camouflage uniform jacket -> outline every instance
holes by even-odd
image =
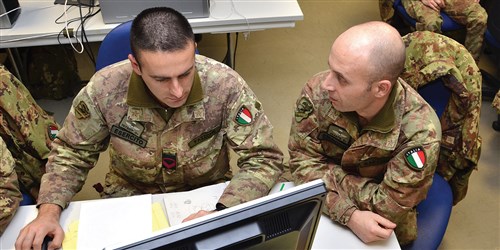
[[[346,225],[355,209],[373,211],[397,224],[396,235],[401,244],[408,243],[416,238],[416,206],[424,199],[431,185],[437,162],[441,133],[439,121],[432,109],[411,87],[401,80],[396,83],[386,104],[371,122],[362,128],[357,121],[357,115],[352,112],[344,113],[334,110],[327,92],[319,87],[329,73],[325,71],[314,76],[303,89],[301,96],[297,102],[288,145],[290,156],[290,167],[295,182],[302,183],[321,178],[325,181],[328,191],[324,212],[337,222]],[[418,154],[420,163],[412,162]]]
[[[427,31],[411,33],[403,37],[406,47],[406,56],[405,69],[401,77],[416,89],[432,81],[441,77],[445,86],[452,91],[449,102],[440,119],[442,130],[442,138],[439,162],[437,172],[450,182],[453,193],[455,205],[465,197],[471,172],[476,168],[480,157],[481,139],[479,135],[479,121],[481,106],[481,92],[482,76],[474,60],[466,48],[454,40],[445,36]]]
[[[111,65],[96,73],[85,88],[76,96],[64,125],[54,142],[54,148],[47,166],[47,173],[43,177],[38,203],[53,203],[65,208],[76,192],[80,190],[90,169],[95,165],[98,155],[110,145],[110,172],[106,175],[103,197],[115,197],[149,193],[159,193],[185,190],[225,180],[225,175],[229,170],[229,147],[237,153],[239,170],[223,193],[219,202],[228,207],[266,195],[282,172],[282,153],[273,141],[272,127],[262,108],[261,104],[242,78],[234,71],[223,64],[196,54],[195,65],[197,72],[187,103],[178,109],[163,109],[152,97],[142,79],[134,73],[128,60]]]
[[[41,178],[45,170],[45,166],[50,150],[50,146],[58,130],[59,126],[55,121],[52,116],[48,115],[35,101],[25,86],[7,70],[2,66],[0,66],[0,135],[3,139],[16,162],[15,169],[20,182],[21,188],[28,192],[36,199],[38,192]]]
[[[12,219],[22,199],[22,196],[20,191],[16,173],[14,170],[15,162],[11,154],[2,138],[0,136],[0,236],[1,236]]]

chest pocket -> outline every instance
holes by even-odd
[[[348,150],[344,155],[342,162],[342,167],[344,171],[362,176],[362,177],[373,178],[378,180],[382,179],[385,173],[387,168],[387,164],[392,158],[389,151],[379,149],[374,147],[366,146],[361,146],[363,147],[353,148]]]
[[[346,130],[333,124],[329,126],[327,131],[321,131],[318,135],[318,139],[320,140],[322,148],[326,155],[334,161],[334,163],[339,164],[342,158],[343,153],[348,149],[353,142],[353,140],[349,134]]]
[[[218,156],[223,144],[223,136],[221,130],[221,125],[218,126],[203,132],[197,135],[193,136],[191,140],[187,142],[189,151],[185,152],[181,154],[181,164],[192,164],[200,161],[198,168],[206,165],[212,167],[212,162],[216,160],[217,156]]]

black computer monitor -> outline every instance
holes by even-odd
[[[321,180],[318,180],[301,185],[214,213],[167,229],[150,237],[133,242],[125,242],[105,249],[167,249],[171,250],[222,249],[310,249],[312,245],[321,214],[321,209],[326,193],[325,185]]]

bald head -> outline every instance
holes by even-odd
[[[351,27],[339,36],[335,41],[331,50],[340,50],[354,58],[358,58],[359,66],[363,68],[363,72],[365,72],[370,81],[389,80],[394,83],[404,68],[405,54],[405,46],[401,37],[398,31],[388,24],[383,22],[376,21],[365,23]]]

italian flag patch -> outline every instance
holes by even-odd
[[[48,133],[51,140],[55,139],[58,132],[58,127],[56,125],[52,124],[48,126]]]
[[[235,118],[236,122],[241,125],[247,125],[251,123],[253,118],[251,113],[249,109],[244,106],[241,106]]]
[[[405,159],[408,165],[412,168],[418,170],[422,170],[425,165],[426,159],[425,153],[422,148],[423,147],[416,147],[409,150],[405,153]]]

